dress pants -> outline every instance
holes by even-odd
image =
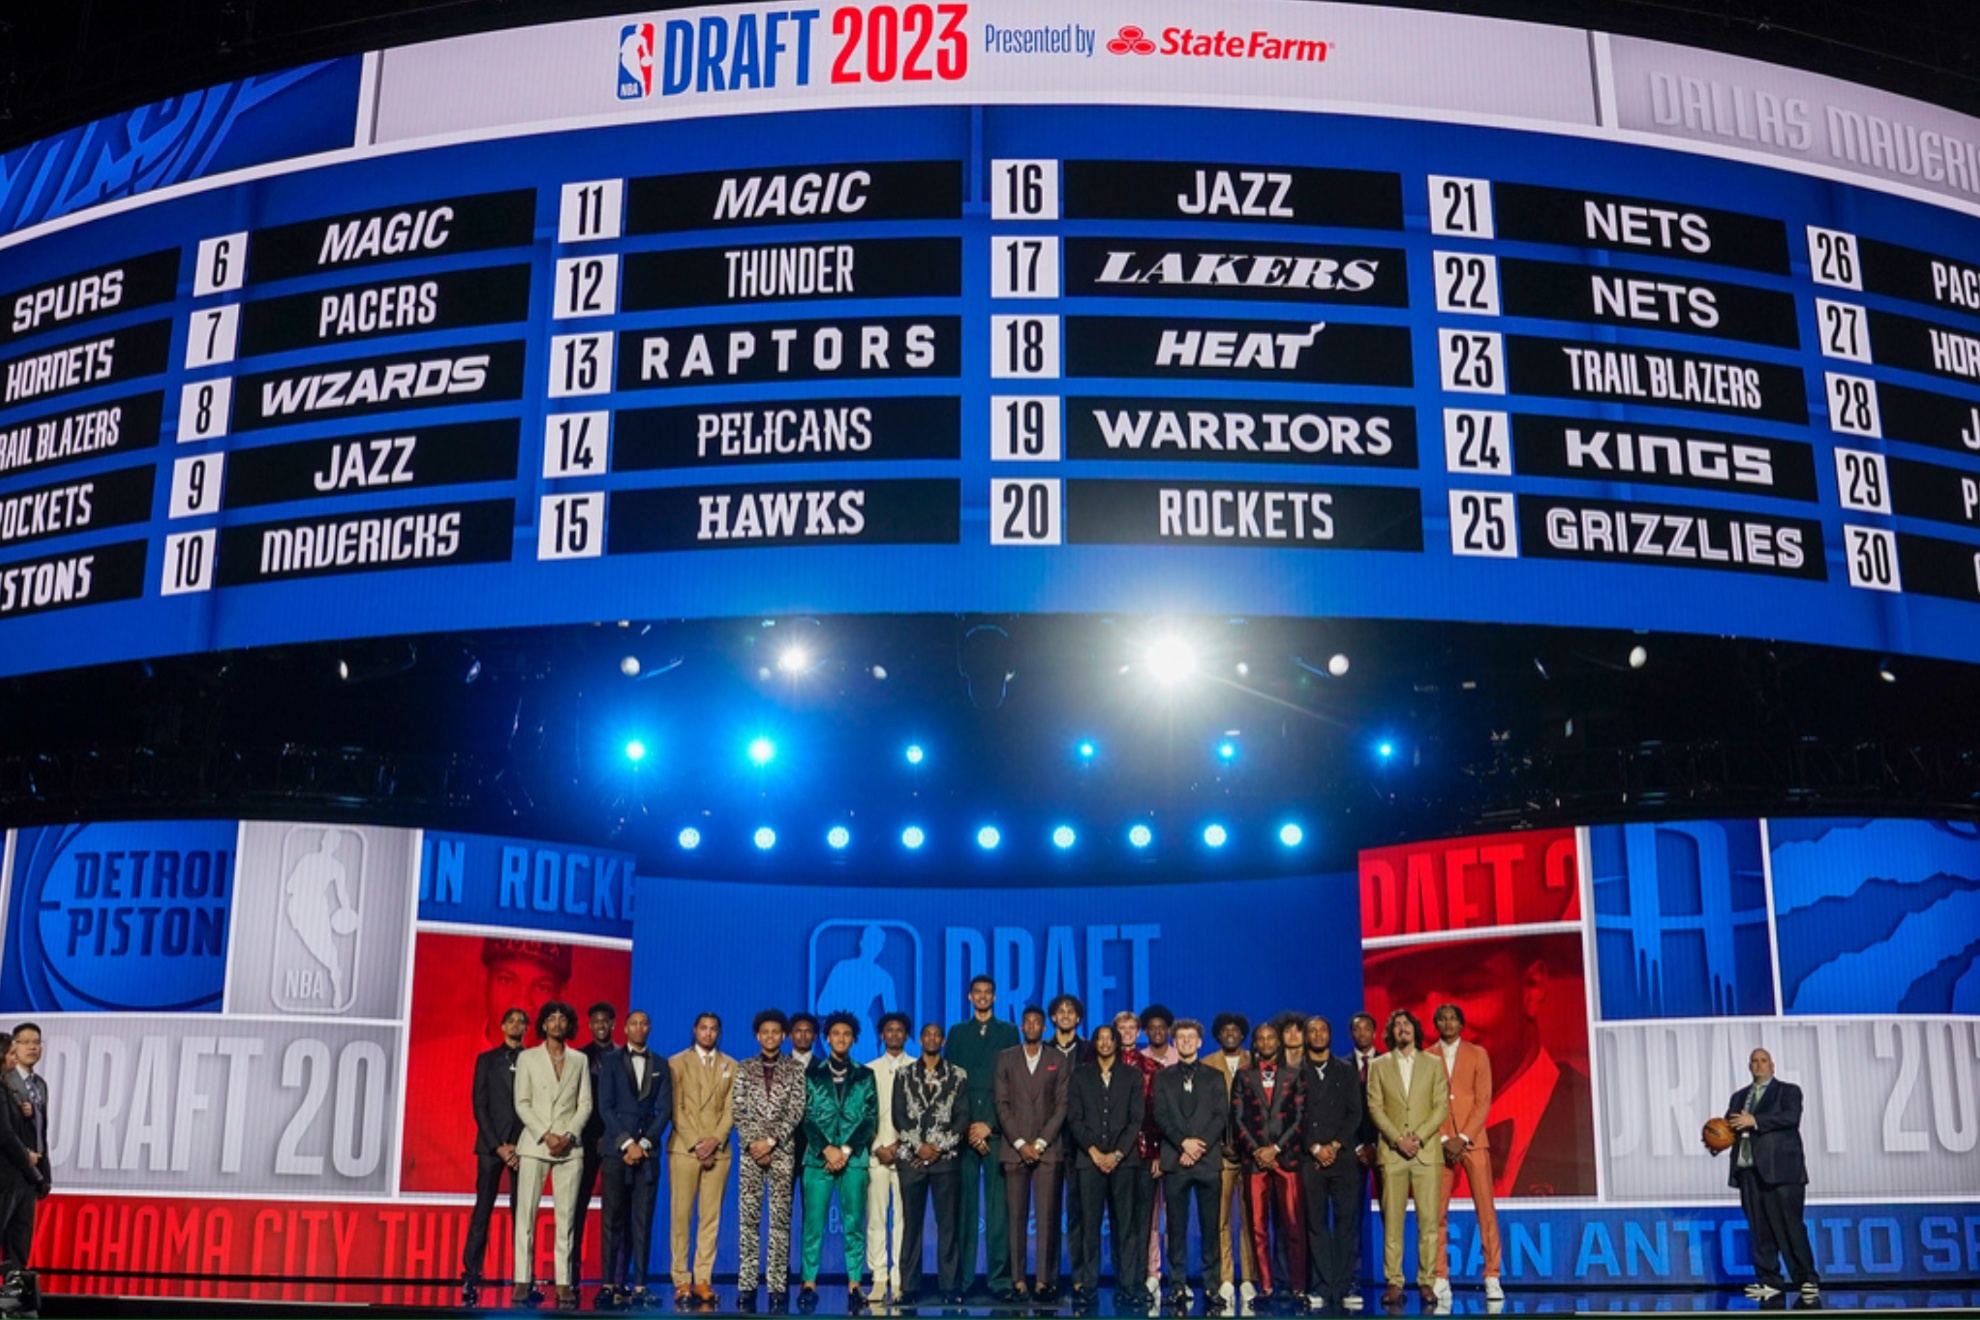
[[[1100,1269],[1103,1212],[1111,1223],[1111,1240],[1114,1246],[1117,1286],[1127,1289],[1136,1286],[1129,1278],[1142,1259],[1134,1229],[1142,1223],[1133,1171],[1142,1161],[1131,1153],[1112,1173],[1104,1173],[1083,1158],[1069,1186],[1076,1184],[1084,1211],[1081,1227],[1083,1241],[1073,1254],[1079,1263],[1074,1278],[1075,1287],[1089,1293],[1097,1291]]]
[[[1061,1167],[1058,1161],[1042,1159],[1033,1164],[1011,1164],[1005,1166],[1005,1185],[1013,1285],[1025,1282],[1030,1223],[1035,1206],[1037,1245],[1035,1256],[1037,1286],[1050,1287],[1057,1282],[1059,1258],[1058,1231],[1058,1193]]]
[[[638,1163],[629,1167],[617,1153],[606,1159],[601,1168],[602,1196],[602,1284],[612,1287],[647,1287],[651,1253],[651,1230],[657,1196],[660,1156],[650,1153]]]
[[[1232,1162],[1224,1162],[1219,1170],[1220,1188],[1216,1233],[1221,1282],[1234,1282],[1241,1276],[1242,1282],[1255,1283],[1257,1275],[1256,1259],[1249,1231],[1250,1219],[1242,1165]],[[1173,1261],[1170,1268],[1178,1268]]]
[[[1270,1170],[1254,1169],[1247,1174],[1248,1226],[1257,1265],[1259,1289],[1266,1293],[1274,1292],[1272,1243],[1275,1236],[1287,1256],[1287,1270],[1277,1279],[1281,1290],[1300,1291],[1306,1282],[1306,1229],[1300,1214],[1300,1189],[1296,1170],[1279,1169]]]
[[[1156,1212],[1161,1205],[1162,1181],[1154,1177],[1151,1167],[1137,1156],[1131,1156],[1124,1164],[1122,1171],[1127,1175],[1134,1199],[1131,1207],[1125,1238],[1117,1231],[1114,1237],[1116,1286],[1138,1291],[1160,1279],[1160,1272],[1147,1272],[1147,1259],[1135,1248],[1122,1244],[1141,1242],[1150,1235]]]
[[[1323,1167],[1313,1160],[1305,1161],[1300,1170],[1307,1226],[1308,1290],[1337,1298],[1353,1288],[1360,1247],[1360,1226],[1365,1207],[1365,1171],[1349,1150],[1338,1152],[1333,1166]]]
[[[467,1227],[462,1260],[464,1278],[479,1280],[484,1277],[489,1228],[494,1206],[504,1180],[508,1181],[512,1216],[515,1208],[516,1196],[515,1172],[493,1154],[477,1152],[476,1198]]]
[[[1165,1281],[1170,1288],[1187,1287],[1189,1205],[1194,1199],[1199,1237],[1202,1243],[1203,1279],[1206,1295],[1216,1294],[1229,1277],[1221,1272],[1224,1254],[1214,1245],[1223,1175],[1214,1152],[1194,1166],[1165,1171],[1159,1182],[1163,1192],[1167,1219],[1169,1275]]]
[[[671,1278],[676,1291],[698,1284],[710,1284],[718,1242],[722,1199],[731,1169],[732,1151],[720,1151],[710,1169],[703,1170],[700,1162],[688,1149],[670,1154],[668,1164],[671,1240]]]
[[[842,1229],[843,1259],[849,1285],[860,1283],[866,1255],[865,1232],[868,1167],[850,1163],[836,1175],[819,1165],[807,1165],[802,1172],[804,1219],[802,1237],[802,1282],[815,1285],[820,1273],[824,1235],[832,1200],[836,1197]]]
[[[771,1161],[767,1168],[745,1154],[739,1161],[739,1249],[738,1292],[743,1295],[753,1294],[760,1284],[767,1281],[773,1293],[787,1290],[791,1240],[791,1212],[794,1199],[793,1156],[790,1143],[783,1142],[773,1149]],[[767,1201],[770,1214],[768,1254],[763,1245],[762,1220]]]
[[[901,1186],[901,1244],[895,1256],[902,1294],[912,1297],[923,1291],[923,1239],[925,1219],[932,1201],[937,1237],[937,1284],[943,1294],[961,1293],[965,1283],[959,1246],[960,1190],[958,1159],[952,1156],[922,1168],[906,1161],[897,1170]]]
[[[15,1179],[0,1180],[0,1259],[10,1266],[28,1268],[37,1202],[35,1185]]]
[[[1403,1285],[1405,1215],[1408,1202],[1414,1198],[1418,1223],[1418,1267],[1416,1283],[1420,1286],[1433,1286],[1437,1256],[1438,1216],[1442,1207],[1442,1180],[1441,1161],[1434,1163],[1385,1157],[1382,1164],[1380,1201],[1384,1232],[1384,1277],[1389,1286]]]
[[[1070,1266],[1070,1277],[1076,1281],[1081,1277],[1085,1239],[1082,1216],[1083,1210],[1082,1182],[1075,1167],[1076,1157],[1070,1155],[1059,1194],[1063,1210],[1063,1229],[1062,1240]],[[1119,1231],[1117,1226],[1115,1236],[1118,1241]]]
[[[582,1160],[574,1156],[557,1162],[523,1155],[517,1173],[517,1195],[514,1207],[514,1285],[527,1286],[533,1279],[536,1228],[542,1188],[547,1174],[550,1179],[557,1241],[553,1257],[554,1282],[560,1287],[574,1284],[570,1269],[570,1253]]]
[[[894,1166],[884,1165],[874,1158],[868,1165],[866,1228],[866,1252],[868,1272],[876,1288],[886,1284],[899,1285],[904,1213],[898,1169],[906,1162],[899,1158]]]
[[[1805,1184],[1774,1184],[1765,1182],[1754,1169],[1740,1170],[1737,1175],[1742,1208],[1749,1226],[1751,1255],[1759,1283],[1780,1289],[1786,1285],[1781,1268],[1781,1254],[1786,1253],[1789,1277],[1794,1285],[1819,1281],[1804,1218]]]
[[[574,1203],[568,1272],[573,1282],[581,1282],[583,1277],[582,1257],[583,1253],[583,1241],[592,1200],[598,1192],[601,1171],[605,1162],[599,1153],[587,1147],[583,1153],[578,1194]]]
[[[1456,1167],[1446,1164],[1442,1172],[1443,1188],[1436,1247],[1436,1278],[1447,1279],[1450,1273],[1448,1257],[1448,1229],[1449,1209],[1461,1175],[1473,1199],[1478,1234],[1482,1248],[1484,1277],[1495,1278],[1501,1274],[1501,1244],[1492,1189],[1490,1152],[1474,1148],[1467,1151]]]
[[[998,1294],[1010,1289],[1012,1277],[1004,1169],[1000,1159],[1002,1138],[994,1133],[987,1142],[987,1153],[980,1155],[965,1143],[958,1158],[960,1181],[959,1251],[966,1280],[974,1277],[979,1230],[984,1241],[988,1287]]]

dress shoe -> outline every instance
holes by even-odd
[[[1350,1289],[1341,1298],[1341,1305],[1348,1312],[1358,1312],[1363,1308],[1364,1300],[1359,1291]]]
[[[1219,1293],[1206,1296],[1204,1304],[1204,1315],[1209,1316],[1221,1316],[1228,1314],[1228,1305],[1223,1297]]]
[[[1819,1282],[1814,1280],[1808,1280],[1799,1285],[1799,1292],[1802,1297],[1811,1299],[1819,1296],[1820,1290]]]
[[[757,1291],[754,1287],[746,1290],[739,1289],[737,1297],[736,1307],[739,1312],[754,1313],[757,1309]]]
[[[1417,1290],[1422,1301],[1427,1306],[1435,1306],[1439,1300],[1437,1291],[1433,1285],[1419,1285]]]
[[[1382,1296],[1382,1305],[1386,1308],[1400,1308],[1404,1305],[1406,1294],[1404,1288],[1398,1284],[1392,1284],[1387,1287]]]
[[[464,1279],[462,1293],[462,1307],[471,1309],[478,1306],[480,1297],[480,1280],[471,1276]]]
[[[512,1288],[511,1303],[512,1307],[536,1307],[545,1299],[542,1291],[529,1284],[517,1284]]]
[[[717,1299],[711,1284],[705,1283],[699,1283],[693,1286],[693,1292],[698,1304],[705,1306],[712,1307],[717,1304]]]
[[[607,1285],[600,1287],[594,1297],[592,1306],[595,1311],[610,1312],[624,1309],[626,1304],[619,1290],[612,1286]]]
[[[783,1314],[787,1312],[789,1305],[789,1295],[787,1290],[776,1290],[769,1292],[767,1298],[767,1303],[769,1311],[774,1314]]]
[[[1055,1306],[1060,1300],[1061,1295],[1057,1284],[1041,1284],[1034,1290],[1033,1297],[1035,1303],[1042,1306]]]
[[[917,1293],[909,1291],[897,1291],[894,1295],[894,1305],[900,1308],[911,1308],[919,1305],[919,1297]]]
[[[694,1294],[691,1286],[682,1286],[675,1289],[673,1300],[673,1306],[676,1311],[688,1311],[693,1309],[696,1304]]]
[[[569,1285],[557,1285],[555,1290],[556,1296],[556,1309],[573,1311],[578,1310],[580,1305],[577,1290]]]
[[[814,1285],[806,1284],[800,1287],[797,1300],[797,1308],[802,1313],[807,1313],[815,1312],[818,1306],[818,1294]]]

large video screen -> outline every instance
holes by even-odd
[[[758,4],[586,20],[411,46],[250,82],[223,96],[38,143],[0,165],[0,673],[293,640],[620,618],[777,612],[1175,611],[1481,620],[1766,636],[1965,658],[1980,634],[1980,125],[1929,105],[1767,65],[1600,33],[1358,5],[1165,2],[1071,20],[1042,0],[787,10]]]

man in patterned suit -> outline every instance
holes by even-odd
[[[781,1311],[787,1300],[787,1263],[789,1259],[795,1136],[804,1116],[806,1086],[804,1065],[782,1052],[787,1020],[780,1010],[766,1009],[756,1015],[753,1025],[760,1055],[740,1065],[732,1099],[736,1139],[746,1158],[740,1161],[738,1309],[755,1311],[760,1281],[769,1281],[771,1311]],[[762,1241],[762,1216],[767,1199],[770,1219],[767,1264]]]
[[[900,1171],[904,1226],[900,1253],[901,1283],[897,1300],[902,1307],[914,1305],[924,1281],[922,1235],[929,1201],[933,1199],[937,1230],[937,1278],[944,1305],[961,1305],[965,1280],[959,1244],[960,1195],[959,1158],[968,1121],[969,1104],[965,1072],[943,1057],[944,1033],[940,1023],[929,1022],[921,1030],[921,1059],[895,1074],[892,1109],[899,1146],[896,1164]]]
[[[837,1197],[850,1309],[862,1307],[865,1298],[860,1285],[865,1258],[865,1206],[871,1145],[879,1120],[874,1071],[851,1060],[851,1050],[858,1037],[858,1018],[842,1010],[828,1015],[824,1025],[828,1053],[807,1069],[803,1184],[804,1208],[800,1309],[808,1311],[817,1307],[816,1283],[821,1265],[825,1227],[832,1200]]]
[[[714,1305],[712,1270],[718,1242],[721,1205],[732,1162],[734,1060],[718,1050],[722,1020],[714,1013],[701,1013],[694,1022],[692,1046],[670,1057],[675,1107],[673,1127],[668,1140],[672,1263],[675,1309]]]

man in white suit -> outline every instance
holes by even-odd
[[[515,1107],[524,1129],[515,1149],[520,1161],[516,1181],[514,1306],[533,1306],[543,1299],[534,1285],[534,1251],[537,1214],[546,1173],[550,1178],[557,1240],[553,1257],[558,1308],[577,1309],[577,1294],[569,1272],[574,1213],[582,1166],[579,1138],[594,1105],[586,1057],[565,1047],[578,1015],[570,1004],[553,1000],[540,1008],[536,1027],[544,1043],[521,1053],[514,1079]]]

